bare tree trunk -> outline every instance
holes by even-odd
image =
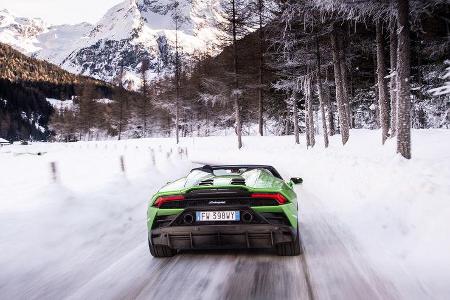
[[[324,100],[327,110],[327,115],[329,130],[330,128],[329,135],[331,136],[335,135],[334,118],[333,111],[333,107],[331,101],[331,97],[329,81],[328,76],[328,66],[326,69],[326,76],[325,85],[324,90],[325,88]]]
[[[338,41],[339,55],[341,75],[342,80],[343,102],[347,114],[347,118],[348,122],[350,128],[352,128],[352,117],[350,107],[350,102],[348,90],[348,85],[346,59],[345,51],[344,46],[344,37],[341,30],[338,30]]]
[[[264,123],[263,122],[263,87],[262,89],[263,81],[263,68],[264,64],[263,49],[263,25],[262,21],[263,5],[263,0],[258,0],[259,16],[259,32],[258,36],[259,48],[259,67],[258,65],[259,72],[258,77],[259,81],[258,94],[258,113],[259,133],[262,137],[264,133],[263,130]]]
[[[307,101],[308,96],[305,95],[305,136],[306,140],[307,148],[309,148],[311,144],[310,137],[310,126],[309,119],[308,115],[307,106],[306,104],[308,100]]]
[[[234,101],[234,105],[236,124],[236,131],[238,139],[238,148],[241,149],[242,147],[242,128],[240,115],[239,96],[239,88],[237,63],[237,41],[236,18],[236,11],[235,2],[236,1],[232,0],[232,20],[233,42],[233,61],[234,83],[234,89],[233,93]]]
[[[407,159],[411,159],[411,115],[410,84],[409,80],[410,74],[410,36],[409,21],[408,17],[409,13],[409,0],[398,0],[398,24],[397,22],[398,32],[397,75],[398,85],[397,102],[398,100],[397,137],[397,152]]]
[[[176,144],[179,144],[179,82],[180,70],[179,61],[178,40],[178,18],[175,18],[175,26],[176,30],[175,35],[175,65],[176,63],[175,77],[176,101],[175,106],[176,104],[175,114],[176,142]]]
[[[387,87],[385,78],[386,74],[385,66],[384,47],[384,40],[381,23],[377,20],[376,27],[376,34],[377,56],[377,74],[378,96],[378,100],[380,112],[380,122],[382,133],[382,144],[384,144],[388,137],[389,133],[389,119],[388,102],[388,98]]]
[[[141,64],[141,69],[142,85],[143,107],[142,105],[143,126],[143,137],[146,137],[147,133],[147,129],[148,107],[148,99],[147,82],[146,73],[148,69],[149,64],[148,60],[144,59]]]
[[[120,102],[120,106],[119,119],[118,140],[121,140],[122,130],[123,130],[122,126],[123,118],[123,101],[121,97]]]
[[[168,131],[167,130],[168,134],[168,137],[172,136],[171,135],[171,119],[170,114],[167,119],[167,123]]]
[[[316,36],[316,48],[317,70],[317,82],[318,92],[319,102],[322,120],[323,132],[324,142],[325,148],[327,148],[329,143],[328,136],[327,123],[325,115],[325,111],[324,104],[322,87],[321,74],[321,62],[320,51],[319,42]]]
[[[397,77],[396,73],[397,63],[397,36],[396,27],[394,21],[391,25],[390,38],[390,69],[391,73],[390,80],[390,90],[391,112],[391,135],[392,137],[396,135],[397,125]]]
[[[338,105],[338,109],[340,129],[342,140],[343,145],[345,145],[349,138],[349,125],[348,116],[345,104],[344,104],[342,84],[342,78],[338,47],[336,31],[334,29],[331,35],[331,40],[333,56],[334,72],[335,81],[336,89],[336,98]]]
[[[123,103],[123,99],[124,95],[123,90],[123,75],[124,71],[123,62],[121,62],[118,81],[120,92],[119,96],[120,96],[119,122],[118,127],[119,127],[118,140],[121,140],[121,137],[123,129],[124,112]]]
[[[298,116],[298,109],[297,104],[298,106],[298,99],[297,101],[298,95],[297,93],[293,93],[293,100],[292,98],[293,106],[293,119],[294,129],[295,143],[298,144],[300,143],[299,138],[299,133]]]
[[[206,118],[205,126],[206,124],[205,129],[205,136],[209,136],[209,120],[208,109],[206,109],[205,112],[206,115],[205,118],[206,116],[205,120]]]
[[[147,109],[148,111],[147,104],[147,98],[148,97],[144,96],[144,101],[143,99],[144,103],[143,112],[144,117],[143,130],[143,137],[146,137],[147,133]]]
[[[376,128],[381,128],[380,119],[380,108],[378,104],[379,94],[378,88],[377,87],[378,83],[377,66],[377,53],[375,49],[373,52],[372,59],[373,57],[374,75],[374,87],[375,97],[374,102],[375,108],[374,113],[375,111],[375,120]]]
[[[307,82],[306,100],[307,112],[308,133],[309,137],[309,144],[308,146],[314,147],[315,143],[315,137],[314,122],[313,101],[313,99],[312,78],[310,77]]]
[[[284,132],[285,130],[285,135],[289,135],[290,131],[290,126],[289,109],[286,114],[286,119],[285,117],[286,122],[285,123],[285,127]]]

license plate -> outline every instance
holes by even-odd
[[[196,221],[239,221],[240,219],[240,211],[197,211],[196,214]]]

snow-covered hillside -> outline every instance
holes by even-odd
[[[79,45],[80,40],[92,30],[92,25],[88,23],[81,23],[74,25],[61,25],[51,26],[46,29],[46,31],[38,35],[37,38],[39,42],[37,46],[41,49],[33,54],[38,58],[51,62],[59,66]]]
[[[73,73],[86,75],[110,82],[115,78],[121,63],[125,69],[125,79],[130,83],[132,88],[138,88],[141,62],[145,59],[150,60],[149,79],[172,72],[176,37],[175,26],[172,15],[173,1],[125,0],[109,10],[98,23],[93,25],[85,23],[74,25],[64,25],[50,26],[40,19],[30,19],[17,17],[5,10],[0,11],[0,42],[11,45],[23,53],[54,63]],[[185,55],[189,56],[197,50],[205,51],[214,36],[211,29],[197,22],[203,22],[198,16],[207,14],[208,7],[198,5],[194,7],[190,2],[180,1],[179,12],[186,21],[182,24],[178,33],[179,50]]]
[[[294,137],[244,137],[244,149],[236,151],[234,137],[185,138],[178,149],[173,139],[149,139],[59,144],[36,143],[30,146],[7,146],[0,149],[0,224],[2,231],[0,238],[0,298],[72,298],[77,299],[102,298],[155,298],[161,292],[169,299],[210,299],[227,290],[227,285],[240,298],[248,299],[237,286],[228,285],[245,279],[255,286],[256,295],[282,296],[286,299],[300,299],[305,291],[300,258],[278,258],[271,254],[233,252],[230,256],[226,253],[183,254],[171,260],[153,260],[147,252],[145,213],[149,197],[164,183],[183,175],[194,165],[191,161],[218,163],[272,163],[285,178],[301,175],[305,183],[297,189],[300,201],[300,220],[312,288],[319,299],[445,299],[450,293],[448,282],[450,278],[450,237],[446,230],[450,225],[449,197],[450,193],[449,130],[413,130],[414,160],[405,160],[394,154],[393,140],[384,146],[379,145],[379,131],[352,130],[352,140],[343,148],[337,136],[332,138],[330,148],[325,150],[320,143],[308,151],[304,145],[294,145]],[[253,274],[265,274],[268,284],[264,285]],[[52,180],[51,161],[56,163],[56,180]],[[239,280],[235,277],[245,265],[245,275]],[[124,158],[125,172],[121,171],[120,156]],[[277,281],[281,275],[285,280]]]

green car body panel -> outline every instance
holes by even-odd
[[[243,192],[252,195],[270,194],[281,195],[283,199],[283,203],[278,203],[275,205],[263,205],[259,204],[258,206],[247,205],[248,209],[257,214],[262,214],[271,213],[285,216],[286,220],[285,225],[290,227],[292,231],[298,231],[298,209],[297,196],[293,189],[294,184],[292,181],[286,182],[277,173],[275,175],[263,167],[253,167],[239,174],[225,174],[219,175],[195,169],[185,177],[169,183],[160,189],[151,199],[148,206],[147,217],[147,225],[149,233],[149,242],[151,245],[152,233],[159,230],[154,230],[157,226],[156,221],[158,218],[171,217],[175,218],[186,212],[186,208],[165,208],[159,207],[155,203],[160,197],[181,196],[187,196],[194,193],[221,191],[234,192],[238,193]],[[191,230],[200,230],[201,228],[195,227]],[[219,229],[222,231],[227,228],[224,226]],[[234,229],[236,226],[229,225]],[[208,183],[206,186],[201,183]],[[189,227],[179,227],[185,229]],[[168,243],[170,247],[170,237]]]

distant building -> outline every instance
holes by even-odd
[[[4,139],[0,138],[0,147],[7,146],[5,145],[10,145],[10,142]]]

